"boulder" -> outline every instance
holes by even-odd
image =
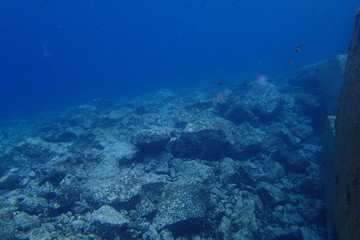
[[[245,99],[245,103],[252,112],[256,115],[260,117],[268,117],[272,114],[279,108],[281,101],[280,94],[274,85],[266,82],[264,83],[260,83],[254,84],[250,91],[246,94]]]
[[[165,145],[169,142],[170,138],[170,133],[169,129],[161,128],[151,128],[153,129],[148,129],[142,130],[135,134],[132,140],[132,143],[137,147],[144,153],[156,153],[165,150]]]
[[[98,209],[93,212],[87,219],[90,223],[91,229],[90,231],[106,239],[113,239],[117,236],[124,235],[124,230],[129,223],[128,218],[121,213],[116,210],[112,207],[108,205],[104,205]]]
[[[181,222],[186,225],[186,222],[195,219],[204,218],[206,213],[208,198],[209,196],[203,188],[197,184],[181,184],[174,182],[176,183],[167,184],[163,193],[162,198],[158,206],[158,210],[154,218],[153,223],[155,227],[159,230],[165,227],[172,225],[176,223]]]
[[[225,134],[220,128],[216,127],[216,123],[206,122],[199,121],[199,122],[192,123],[188,124],[184,131],[180,135],[177,139],[172,142],[169,146],[171,153],[176,157],[180,157],[191,158],[193,159],[198,158],[206,160],[216,160],[227,154],[230,147],[230,143],[229,143]]]
[[[289,203],[290,199],[289,196],[278,188],[268,183],[264,182],[260,182],[257,187],[256,192],[259,197],[262,201],[264,205],[269,207],[273,207],[276,205],[285,205],[288,201]]]
[[[139,195],[141,191],[141,186],[138,175],[135,172],[128,169],[124,169],[121,173],[116,176],[104,179],[89,179],[85,180],[81,187],[81,193],[83,197],[87,202],[96,207],[99,207],[103,205],[113,205],[111,206],[125,205],[136,200]]]
[[[339,97],[342,84],[346,61],[347,61],[347,55],[339,55],[334,58],[325,61],[321,61],[312,65],[304,67],[300,70],[292,77],[289,80],[289,84],[297,86],[301,86],[307,88],[318,88],[321,92],[326,105],[327,110],[329,115],[335,115],[337,110],[338,102]]]
[[[230,156],[235,159],[243,159],[250,156],[254,156],[258,154],[262,149],[262,144],[265,137],[266,139],[266,134],[259,129],[254,128],[251,124],[246,122],[237,127],[232,129],[231,139],[232,145],[230,152]]]

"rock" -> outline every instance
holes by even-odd
[[[120,205],[124,205],[136,200],[136,197],[141,193],[141,187],[138,175],[135,172],[128,169],[124,169],[121,173],[114,177],[103,179],[90,179],[86,180],[80,188],[82,195],[87,202],[95,206],[99,207],[103,205],[111,205],[115,206]]]
[[[43,226],[41,226],[33,229],[28,233],[26,235],[27,238],[25,238],[30,240],[47,239],[52,239],[51,233]]]
[[[68,207],[73,205],[76,201],[80,200],[80,185],[78,179],[74,176],[69,174],[65,176],[65,178],[60,182],[59,187],[59,191],[60,195],[58,196],[57,197],[57,202],[59,202],[60,206],[63,207]]]
[[[297,86],[302,86],[306,88],[319,88],[323,96],[327,109],[329,115],[335,115],[336,113],[338,103],[337,100],[339,98],[345,67],[347,56],[345,55],[339,55],[332,59],[325,61],[321,61],[312,65],[304,67],[293,76],[289,80],[289,84]]]
[[[15,223],[13,219],[15,210],[17,209],[9,208],[4,208],[0,209],[0,239],[6,240],[10,240],[14,239],[15,233],[16,235],[17,229]]]
[[[280,94],[274,85],[267,83],[259,83],[253,85],[252,89],[246,94],[245,99],[245,103],[252,112],[256,115],[260,117],[268,117],[272,114],[279,108],[281,101]]]
[[[273,153],[270,158],[271,161],[276,161],[280,163],[282,165],[286,172],[291,172],[299,174],[302,174],[307,173],[306,167],[310,165],[300,154],[290,149],[282,149],[284,150],[279,150]]]
[[[278,216],[275,212],[274,216],[277,216],[279,222],[286,226],[291,225],[295,225],[293,226],[300,225],[304,225],[308,223],[302,218],[302,217],[298,209],[298,207],[291,204],[286,204],[285,206],[281,206],[276,209],[280,209]]]
[[[252,233],[252,232],[247,229],[242,229],[240,230],[234,234],[232,239],[251,240],[256,239]]]
[[[22,179],[22,177],[20,176],[18,171],[14,170],[12,171],[10,171],[6,174],[0,178],[0,190],[5,190],[5,189],[9,190],[17,188],[20,186],[20,182]]]
[[[162,240],[161,236],[158,233],[153,225],[150,225],[145,233],[143,234],[142,239],[161,240]]]
[[[298,71],[293,75],[295,76],[290,77],[288,81],[290,85],[295,86],[301,86],[307,88],[318,88],[317,76],[316,75],[320,65],[325,64],[326,61],[321,61],[314,64],[303,67]]]
[[[95,125],[94,122],[97,122],[98,118],[97,119],[98,113],[96,107],[89,105],[78,105],[80,106],[73,107],[68,109],[61,114],[57,120],[61,125],[63,128],[70,127],[81,127],[87,129],[91,128]]]
[[[285,171],[283,167],[277,162],[272,161],[269,159],[263,161],[248,163],[250,162],[245,162],[240,165],[242,166],[238,169],[240,170],[242,174],[241,173],[242,178],[246,179],[246,182],[250,185],[254,185],[254,183],[259,182],[265,182],[272,183],[285,176]]]
[[[105,205],[100,208],[96,210],[87,218],[90,223],[91,227],[91,232],[93,232],[104,238],[108,239],[112,239],[120,235],[124,235],[124,230],[129,223],[129,220],[122,214],[116,210],[112,206]]]
[[[142,130],[136,134],[135,135],[132,140],[132,143],[137,147],[143,152],[147,154],[152,153],[157,153],[162,151],[165,150],[165,145],[169,142],[170,138],[170,132],[168,129],[162,128],[153,128],[146,130]]]
[[[38,214],[45,213],[45,212],[49,207],[48,201],[44,198],[43,197],[31,196],[21,195],[19,198],[19,210],[22,211],[23,211],[31,215],[36,215]]]
[[[320,220],[320,215],[325,212],[324,211],[325,209],[324,202],[318,199],[304,199],[304,200],[299,206],[299,210],[298,210],[301,216],[307,221],[313,223],[315,223]]]
[[[165,228],[166,229],[163,229],[160,233],[160,235],[163,240],[174,240],[174,236],[173,236],[172,232]]]
[[[170,149],[171,153],[176,157],[182,157],[194,159],[194,158],[198,158],[206,160],[216,160],[224,156],[229,151],[230,145],[224,132],[218,128],[214,126],[216,123],[204,122],[200,122],[188,124],[185,130],[181,133],[179,138],[177,139],[171,144]]]
[[[246,229],[252,232],[258,232],[257,216],[257,212],[262,209],[262,204],[258,197],[246,191],[241,191],[240,195],[236,196],[236,202],[231,213],[230,217],[233,224],[233,229]]]
[[[158,206],[158,210],[154,218],[153,223],[158,230],[169,226],[179,222],[183,225],[187,225],[187,221],[194,219],[204,218],[206,213],[208,198],[209,194],[202,188],[198,185],[188,184],[189,185],[182,184],[172,183],[166,185],[165,189],[162,195],[162,198]]]
[[[298,188],[298,192],[310,197],[315,198],[322,199],[323,195],[324,187],[324,183],[321,179],[317,178],[307,177],[303,179]]]
[[[41,163],[45,163],[54,158],[60,158],[61,156],[65,156],[68,152],[68,146],[70,145],[64,144],[57,144],[49,143],[38,138],[30,138],[25,141],[19,144],[8,152],[5,157],[11,159],[14,163],[10,164],[10,166],[14,166],[14,165],[18,164],[22,166],[28,164]]]
[[[193,160],[189,161],[181,161],[180,164],[176,166],[175,170],[177,173],[177,177],[185,182],[200,183],[208,183],[213,180],[215,176],[213,171],[212,168],[197,161]]]
[[[41,220],[40,219],[38,216],[34,215],[30,215],[24,212],[19,212],[15,214],[14,215],[13,219],[14,221],[14,225],[16,225],[16,227],[15,229],[22,231],[28,231],[34,228],[38,225],[39,225]]]
[[[244,185],[247,186],[254,187],[255,185],[254,177],[246,168],[242,166],[239,166],[235,168],[235,170],[234,174],[229,177],[227,183],[234,184],[238,185],[243,187]]]
[[[245,122],[255,123],[259,120],[258,119],[251,110],[249,110],[247,106],[245,104],[241,103],[235,103],[231,105],[230,104],[229,109],[228,109],[224,112],[223,117],[236,124],[239,125]]]
[[[347,59],[347,55],[339,55],[327,61],[323,64],[319,66],[317,73],[317,81],[328,111],[328,115],[335,115],[337,112],[338,103],[338,99],[340,95],[341,86],[342,86],[345,67]]]
[[[310,227],[301,227],[300,230],[302,236],[302,240],[315,240],[313,239],[320,240],[324,240],[328,238],[323,237],[319,231],[318,229],[313,229]]]
[[[232,239],[231,237],[232,233],[231,228],[231,220],[225,216],[224,216],[221,221],[219,227],[218,227],[221,238],[221,239],[228,240]]]
[[[103,179],[111,177],[114,177],[120,173],[120,165],[126,164],[136,160],[138,156],[138,151],[135,146],[129,143],[118,141],[120,142],[115,142],[107,145],[103,151],[101,151],[101,155],[102,160],[89,174],[89,179]]]
[[[300,124],[295,124],[290,128],[295,135],[303,142],[311,137],[314,131],[313,127],[310,125],[303,122]]]
[[[232,148],[230,151],[230,156],[235,159],[243,159],[250,156],[254,156],[261,152],[263,139],[266,137],[266,134],[259,129],[254,128],[251,124],[246,122],[232,130],[232,135],[231,140],[232,144]]]
[[[256,192],[259,197],[262,201],[264,205],[269,207],[273,207],[276,205],[285,205],[288,201],[289,203],[290,199],[288,195],[272,185],[268,183],[264,182],[260,182],[257,187]]]
[[[293,132],[287,127],[283,124],[279,123],[275,123],[275,124],[270,125],[269,129],[269,133],[273,134],[274,135],[279,138],[286,143],[292,146],[298,146],[301,140],[299,137],[295,136]],[[281,147],[280,149],[282,149]]]

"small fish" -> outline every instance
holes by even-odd
[[[242,83],[241,81],[241,86],[246,87],[248,86],[248,82],[247,81],[243,81]]]
[[[225,81],[223,80],[219,80],[217,83],[217,85],[221,86],[225,84]]]
[[[223,94],[220,92],[218,92],[217,97],[216,103],[218,104],[222,104],[224,100]]]
[[[300,45],[295,48],[295,52],[300,52],[302,50],[303,46],[304,45]]]

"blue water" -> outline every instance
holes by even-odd
[[[222,1],[184,0],[180,1],[150,0],[60,0],[15,0],[0,2],[0,117],[25,115],[81,103],[98,97],[111,98],[125,97],[135,92],[146,92],[166,87],[187,86],[208,79],[234,79],[256,73],[271,75],[289,74],[302,66],[346,52],[351,35],[354,14],[359,4],[358,0],[339,1],[335,0],[228,0]],[[304,46],[300,53],[295,54],[295,49],[300,43]],[[294,64],[288,65],[291,58],[295,58]]]

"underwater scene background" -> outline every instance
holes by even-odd
[[[44,0],[26,1],[17,0],[0,3],[0,82],[0,116],[23,115],[85,102],[97,97],[118,98],[136,92],[146,92],[164,87],[190,86],[199,81],[224,79],[229,80],[249,78],[253,74],[271,74],[280,75],[292,72],[301,66],[332,57],[346,52],[351,33],[353,17],[358,1],[354,0],[340,1],[311,0],[241,1],[171,1],[102,1],[48,1]],[[301,54],[295,55],[294,50],[299,45],[305,46]],[[289,64],[293,59],[295,64]]]
[[[359,1],[286,0],[266,1],[142,1],[53,1],[49,0],[25,1],[0,2],[0,239],[8,240],[63,239],[110,240],[129,239],[168,240],[318,240],[331,239],[324,198],[324,167],[332,156],[322,150],[328,144],[324,136],[325,126],[334,124],[355,11]]]

